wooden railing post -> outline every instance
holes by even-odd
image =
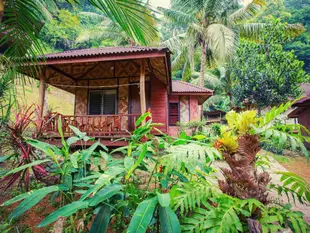
[[[45,91],[45,85],[46,73],[46,69],[44,69],[40,77],[39,95],[39,109],[40,107],[39,112],[40,110],[39,114],[42,119],[44,112],[44,107]]]
[[[141,111],[141,115],[143,115],[146,111],[146,104],[145,83],[145,60],[141,60],[140,71],[140,99]],[[145,122],[145,121],[141,123],[144,124]]]

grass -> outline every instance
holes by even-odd
[[[51,86],[50,85],[46,91],[46,95],[48,104],[48,106],[52,111],[53,112],[57,112],[66,115],[72,115],[74,112],[74,95],[68,92],[66,92],[60,89]],[[16,85],[16,96],[19,106],[28,106],[34,103],[37,104],[39,99],[39,94],[38,81],[32,81],[31,83],[27,83],[24,87],[24,88],[20,85]]]

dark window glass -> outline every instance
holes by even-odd
[[[116,94],[116,90],[103,90],[99,91],[90,91],[89,94],[89,115],[93,115],[110,114],[116,114],[116,107],[117,109],[116,103],[116,99],[117,95]]]
[[[116,94],[115,90],[110,90],[108,91],[104,91],[103,94],[103,114],[115,114],[116,112],[116,108],[115,110],[116,104]]]
[[[174,126],[176,125],[179,120],[179,103],[169,103],[169,125]]]
[[[100,91],[91,91],[89,97],[89,115],[99,115],[101,114],[102,102],[102,92]]]

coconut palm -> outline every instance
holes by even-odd
[[[216,106],[221,109],[219,110],[228,111],[232,106],[232,94],[231,96],[232,81],[225,68],[226,67],[217,67],[214,69],[206,69],[205,71],[204,78],[204,82],[206,87],[211,89],[214,90],[214,94],[205,102],[203,108],[208,111],[212,107]],[[193,80],[190,82],[196,85],[199,85],[200,80],[199,79],[200,73],[195,71],[192,75]]]
[[[263,0],[252,0],[246,5],[240,8],[239,7],[238,1],[218,0],[204,0],[200,1],[182,0],[173,0],[172,3],[171,9],[160,8],[160,11],[163,12],[164,16],[174,22],[187,25],[187,29],[184,38],[193,38],[194,47],[200,47],[201,52],[200,67],[200,86],[204,86],[205,68],[207,63],[219,65],[224,63],[233,55],[238,41],[237,30],[242,30],[242,34],[246,36],[254,34],[259,26],[255,25],[244,25],[244,21],[255,16],[262,8],[267,3]]]

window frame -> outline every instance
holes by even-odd
[[[169,126],[177,126],[177,123],[178,122],[180,122],[180,103],[178,102],[169,102],[168,105],[168,122]],[[178,115],[174,114],[171,114],[171,111],[170,104],[177,104]],[[175,123],[171,123],[170,116],[177,116],[178,118],[178,119],[176,123],[174,124]]]
[[[98,89],[88,90],[88,105],[87,114],[90,115],[90,100],[91,92],[100,92],[101,94],[101,104],[100,115],[114,115],[118,114],[118,89],[116,88],[111,88],[107,89]],[[106,91],[115,91],[115,110],[114,114],[107,114],[103,113],[104,107],[104,94],[102,94]]]

